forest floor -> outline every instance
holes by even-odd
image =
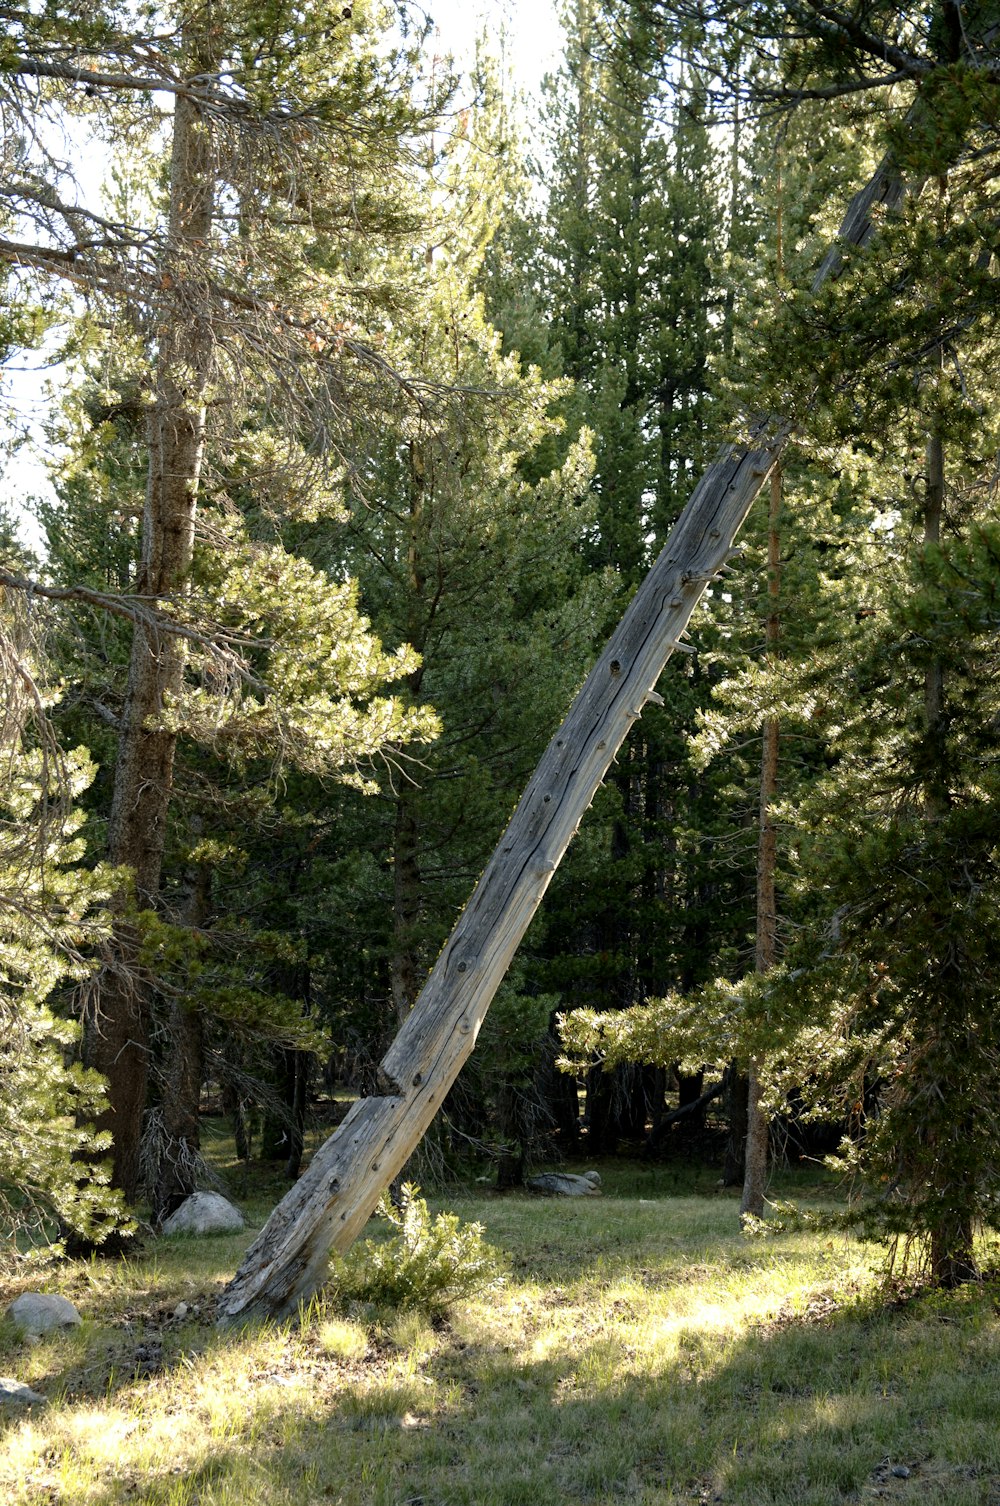
[[[482,1224],[511,1267],[502,1287],[456,1305],[435,1322],[415,1313],[340,1312],[317,1302],[305,1322],[222,1333],[213,1326],[213,1300],[234,1269],[250,1236],[157,1240],[132,1262],[72,1262],[3,1284],[0,1311],[17,1291],[40,1286],[69,1295],[83,1314],[83,1327],[27,1345],[7,1323],[0,1325],[0,1369],[46,1395],[48,1408],[0,1421],[0,1500],[7,1506],[528,1506],[629,1503],[639,1506],[829,1506],[843,1502],[998,1506],[1000,1496],[1000,1285],[988,1283],[949,1294],[887,1292],[875,1284],[879,1252],[839,1233],[789,1232],[751,1240],[739,1233],[736,1199],[714,1190],[711,1174],[616,1162],[602,1167],[604,1196],[574,1201],[464,1193],[431,1202]],[[784,1175],[777,1190],[815,1207],[832,1195],[812,1176]],[[244,1187],[243,1206],[258,1227],[269,1205]]]

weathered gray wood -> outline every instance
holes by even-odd
[[[381,1191],[405,1164],[472,1049],[486,1011],[566,849],[628,730],[639,716],[708,583],[725,563],[736,533],[776,461],[785,437],[779,430],[756,449],[726,448],[702,479],[655,565],[641,586],[536,769],[500,843],[436,963],[419,998],[380,1066],[380,1096],[359,1100],[273,1214],[220,1301],[220,1316],[231,1320],[250,1313],[277,1315],[291,1311],[320,1284],[330,1249],[345,1249],[365,1224]]]
[[[359,1100],[273,1213],[219,1301],[220,1322],[289,1314],[321,1284],[330,1250],[345,1250],[364,1226],[382,1190],[404,1166],[473,1047],[487,1009],[565,851],[617,751],[654,691],[654,687],[708,584],[724,566],[738,530],[780,456],[789,431],[783,423],[760,428],[754,447],[726,447],[701,479],[668,540],[542,758],[500,842],[410,1013],[380,1066],[379,1096]],[[866,189],[854,197],[841,231],[842,240],[861,246],[869,238],[873,206],[897,204],[904,190],[888,163],[883,163]],[[813,288],[838,269],[836,254],[826,260]]]

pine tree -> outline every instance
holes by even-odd
[[[547,381],[514,350],[504,354],[477,285],[498,222],[497,207],[518,172],[516,151],[501,100],[488,98],[428,161],[428,191],[436,184],[439,197],[433,249],[425,252],[411,322],[393,332],[393,359],[428,383],[463,392],[462,404],[419,422],[402,421],[388,431],[353,513],[342,558],[358,577],[376,624],[387,637],[405,637],[422,655],[406,683],[413,705],[431,704],[441,721],[441,735],[420,761],[394,770],[364,841],[374,866],[388,849],[393,866],[372,893],[377,905],[367,924],[396,1021],[405,1017],[584,663],[603,609],[601,578],[587,580],[577,549],[593,521],[587,493],[591,465],[586,434],[563,442],[559,412],[567,384]],[[540,998],[529,959],[519,987],[508,988],[504,1047],[513,1069],[524,1075],[518,1037],[544,1035],[554,1002]],[[491,1137],[491,1111],[507,1089],[489,1070],[459,1088],[453,1116],[470,1135]],[[371,1050],[383,1043],[390,1021],[383,1016],[372,1032]]]
[[[79,830],[85,815],[73,804],[92,778],[94,768],[85,748],[63,752],[53,734],[48,715],[57,696],[46,671],[37,610],[29,616],[20,600],[5,593],[0,605],[0,755],[0,957],[3,1084],[0,1102],[0,1202],[7,1227],[53,1243],[61,1230],[99,1240],[107,1231],[129,1226],[123,1210],[107,1186],[108,1173],[101,1159],[108,1146],[107,1138],[75,1126],[79,1116],[89,1116],[103,1103],[103,1083],[73,1060],[80,1030],[58,1008],[58,991],[74,981],[85,986],[92,978],[94,949],[108,930],[107,903],[114,888],[114,875],[105,868],[87,868]],[[81,1179],[76,1159],[82,1154],[99,1160],[98,1175]],[[8,534],[5,556],[15,553]]]
[[[280,2],[260,9],[189,3],[165,8],[155,57],[126,14],[94,18],[87,7],[12,7],[2,106],[12,121],[25,106],[19,80],[40,79],[35,104],[40,118],[79,108],[95,130],[144,144],[147,165],[157,147],[157,90],[174,100],[162,195],[145,205],[146,218],[104,215],[54,179],[33,120],[8,139],[7,205],[38,227],[34,243],[0,240],[0,257],[50,285],[67,280],[85,290],[124,354],[124,386],[133,385],[145,478],[136,572],[128,599],[96,603],[133,621],[129,677],[118,719],[107,851],[114,865],[130,869],[138,909],[155,908],[161,885],[178,735],[183,719],[190,730],[209,701],[205,684],[236,668],[251,684],[253,648],[242,654],[224,623],[220,638],[192,587],[195,539],[205,500],[222,503],[235,478],[255,491],[256,506],[329,506],[337,475],[352,455],[360,394],[368,414],[400,391],[383,356],[362,339],[359,312],[390,290],[356,284],[349,256],[362,231],[389,239],[412,228],[394,201],[405,158],[404,137],[418,115],[407,86],[410,53],[375,44],[376,19],[363,4],[332,26],[325,6],[293,7]],[[142,977],[141,939],[122,891],[113,944],[86,1030],[86,1057],[109,1081],[108,1127],[115,1128],[115,1182],[134,1197],[148,1060],[150,999]],[[336,668],[343,690],[359,692],[391,667],[374,646],[353,667],[334,649],[321,619],[318,654],[304,671],[277,645],[269,667],[282,675],[264,695],[231,698],[224,722],[263,742],[281,734],[301,752],[337,710],[322,675]],[[298,594],[302,608],[327,594],[325,584],[277,550],[257,552],[253,566],[236,528],[227,588]],[[327,765],[405,733],[406,718],[387,700],[377,709],[342,708],[348,728],[326,751]],[[292,600],[281,607],[288,644],[313,628]],[[354,610],[346,588],[331,595],[343,620]],[[260,603],[233,609],[237,636]],[[72,580],[55,588],[95,598]],[[189,653],[192,642],[210,650],[206,663]],[[271,438],[261,446],[250,437],[263,426]]]

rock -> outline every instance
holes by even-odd
[[[162,1344],[158,1341],[152,1341],[138,1346],[135,1352],[135,1365],[134,1374],[137,1379],[151,1376],[160,1372],[163,1367],[163,1351]]]
[[[187,1318],[189,1310],[187,1303],[180,1301],[173,1311],[173,1317],[179,1321],[183,1321]]]
[[[164,1222],[160,1230],[163,1235],[177,1235],[181,1234],[204,1235],[238,1232],[244,1228],[244,1220],[238,1209],[224,1197],[214,1192],[194,1192]]]
[[[0,1377],[0,1408],[22,1408],[48,1405],[45,1397],[12,1378]]]
[[[910,1469],[904,1465],[894,1465],[891,1469],[892,1476],[903,1479],[909,1478],[911,1474]]]
[[[548,1195],[575,1197],[600,1195],[601,1176],[595,1171],[589,1171],[580,1175],[565,1173],[554,1173],[542,1174],[528,1180],[526,1184],[529,1190]]]
[[[55,1330],[79,1326],[83,1320],[72,1302],[60,1295],[29,1292],[17,1297],[7,1311],[7,1316],[21,1331],[26,1338],[33,1338]]]

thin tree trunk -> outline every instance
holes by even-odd
[[[171,1001],[166,1080],[162,1106],[163,1145],[159,1149],[156,1184],[152,1191],[153,1223],[158,1226],[196,1189],[200,1147],[200,1104],[203,1075],[204,1022],[200,1008],[183,995]],[[202,927],[209,916],[211,897],[211,870],[208,864],[201,862],[192,866],[188,876],[190,890],[184,920],[190,928]]]
[[[948,1288],[979,1278],[979,1271],[973,1248],[974,1231],[971,1220],[961,1209],[955,1208],[948,1219],[935,1226],[930,1235],[929,1259],[931,1276],[936,1283]],[[944,449],[940,431],[935,427],[927,439],[925,451],[925,481],[923,542],[925,547],[939,545],[944,514],[946,491]],[[939,741],[944,731],[945,687],[944,667],[940,657],[934,656],[925,672],[924,706],[927,730],[932,743]],[[947,803],[947,791],[942,778],[931,773],[926,794],[927,819],[934,821],[942,815]],[[935,772],[943,768],[940,756],[934,762]],[[943,352],[938,352],[938,361],[943,363]]]
[[[421,890],[419,831],[414,809],[416,794],[414,790],[404,787],[397,796],[393,848],[393,940],[390,966],[391,988],[397,1027],[402,1024],[413,1006],[419,991],[416,945],[416,928],[420,912]]]
[[[211,236],[214,181],[211,130],[195,102],[178,95],[175,108],[170,173],[170,205],[167,245],[161,272],[162,297],[153,401],[148,422],[148,466],[138,593],[160,599],[184,592],[192,556],[195,512],[204,441],[205,396],[212,354],[212,333],[201,307],[197,263]],[[163,724],[163,710],[181,689],[185,659],[183,640],[150,627],[135,627],[109,823],[109,860],[132,871],[138,908],[153,908],[158,897],[177,734]],[[151,1004],[138,962],[138,934],[126,915],[127,901],[122,895],[108,961],[85,1017],[84,1061],[108,1079],[107,1107],[95,1125],[113,1135],[113,1184],[134,1202],[138,1188],[141,1123],[146,1100]]]
[[[776,895],[777,835],[772,810],[777,792],[780,728],[778,719],[770,716],[764,723],[759,800],[759,825],[756,896],[756,972],[763,973],[773,967],[777,959],[777,910]],[[744,1183],[740,1211],[758,1218],[763,1216],[767,1173],[769,1125],[762,1103],[761,1061],[753,1058],[748,1069],[747,1124]],[[768,592],[771,608],[765,625],[768,656],[776,654],[780,630],[778,600],[780,589],[780,547],[779,520],[782,492],[781,468],[777,466],[771,475],[768,538]]]
[[[248,1111],[248,1101],[240,1089],[232,1080],[224,1080],[220,1085],[223,1112],[231,1124],[234,1137],[234,1145],[237,1157],[240,1161],[247,1162],[251,1159],[252,1151],[253,1125],[251,1115]]]
[[[321,1284],[331,1249],[347,1249],[367,1221],[381,1191],[405,1164],[472,1049],[485,1013],[561,859],[614,756],[643,707],[709,582],[726,563],[737,531],[780,456],[788,430],[783,424],[769,433],[761,431],[755,448],[727,447],[708,469],[535,771],[509,825],[379,1071],[380,1096],[358,1101],[269,1219],[219,1301],[220,1322],[291,1312]],[[897,205],[905,190],[888,158],[851,205],[840,233],[856,245],[868,240],[873,204]]]
[[[305,1132],[312,1064],[312,1053],[295,1049],[291,1054],[292,1081],[291,1112],[288,1152],[285,1167],[285,1176],[293,1182],[300,1174],[305,1142]]]
[[[727,1068],[726,1107],[729,1129],[723,1163],[722,1184],[727,1187],[743,1186],[745,1177],[749,1081],[747,1075],[734,1060]]]

